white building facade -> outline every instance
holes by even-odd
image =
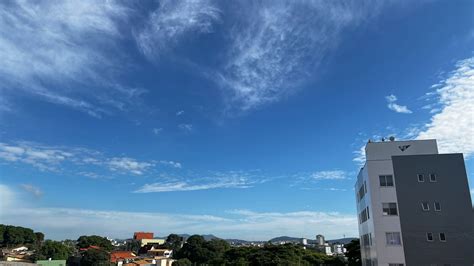
[[[470,243],[473,232],[468,220],[465,225],[458,224],[447,214],[456,212],[465,214],[471,219],[472,215],[471,203],[462,154],[455,154],[439,155],[436,140],[396,141],[388,141],[367,143],[365,150],[366,154],[366,163],[360,171],[355,186],[362,262],[362,266],[450,265],[471,265],[471,256],[465,251],[459,252],[459,257],[443,258],[442,253],[449,254],[453,248],[461,243]],[[452,232],[452,241],[447,243],[444,231]],[[440,235],[440,241],[425,239],[429,235]],[[466,239],[456,238],[462,230],[466,231]],[[433,205],[430,212],[423,208],[424,204]],[[441,204],[444,212],[432,210]],[[429,181],[420,182],[420,175]],[[441,176],[437,181],[435,172]],[[456,206],[451,210],[447,209],[448,206]],[[433,176],[435,181],[429,180],[429,176]],[[453,196],[453,193],[458,193],[459,197]]]

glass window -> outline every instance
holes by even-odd
[[[393,177],[392,175],[387,175],[386,178],[387,182],[387,186],[393,187],[394,186]]]
[[[386,244],[389,245],[401,245],[401,240],[400,233],[398,232],[386,232]]]
[[[419,174],[417,175],[418,179],[418,182],[424,182],[424,175],[423,174]]]
[[[404,264],[400,263],[389,263],[389,266],[404,266]]]
[[[437,180],[436,174],[432,173],[431,175],[430,173],[430,182],[436,182]]]
[[[398,215],[397,204],[395,203],[382,203],[383,211],[383,215]]]
[[[429,242],[433,241],[433,234],[430,232],[426,233],[426,235],[427,241],[431,241]]]
[[[429,203],[427,202],[423,202],[421,203],[423,211],[429,211]]]
[[[445,242],[446,242],[446,238],[445,233],[439,233],[439,237],[440,241]]]
[[[381,175],[379,176],[380,186],[383,187],[392,187],[394,186],[393,177],[392,175]]]
[[[441,211],[441,207],[439,202],[435,202],[434,205],[434,210],[437,211]]]

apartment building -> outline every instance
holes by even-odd
[[[392,137],[389,141],[369,142],[365,147],[366,161],[358,176],[355,186],[361,246],[362,265],[366,266],[470,266],[474,265],[474,254],[472,246],[474,239],[474,223],[472,206],[463,154],[439,154],[436,140],[395,141]]]

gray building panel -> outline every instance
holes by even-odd
[[[399,215],[402,232],[402,238],[406,261],[406,265],[411,266],[433,265],[470,266],[474,265],[474,254],[472,246],[474,242],[473,212],[466,171],[462,154],[435,154],[431,155],[416,155],[396,156],[392,157],[398,202]],[[423,211],[421,202],[428,202],[430,211]],[[426,233],[433,233],[433,242],[427,241]],[[439,233],[446,233],[446,242],[440,241]],[[436,174],[436,182],[430,182],[429,174]],[[440,202],[441,211],[435,211],[435,202]],[[424,174],[424,182],[418,182],[418,174]]]

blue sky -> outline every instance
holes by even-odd
[[[10,2],[0,3],[0,180],[1,203],[0,222],[31,227],[54,239],[75,238],[83,234],[96,234],[114,237],[128,237],[136,230],[154,231],[158,236],[173,233],[212,233],[222,237],[265,240],[280,235],[307,237],[323,234],[330,238],[357,235],[353,184],[363,157],[361,150],[367,140],[393,135],[400,139],[437,138],[441,152],[461,152],[465,155],[471,189],[473,184],[474,124],[474,26],[472,1],[383,1],[242,1],[228,2],[197,0],[140,2],[120,1]]]

